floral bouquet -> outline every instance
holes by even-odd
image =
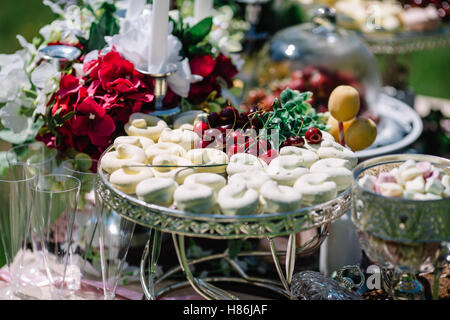
[[[148,25],[151,18],[151,6],[147,5],[145,0],[133,1],[133,7],[126,1],[90,0],[66,1],[64,6],[49,0],[43,0],[59,18],[40,30],[40,35],[28,43],[22,36],[17,37],[23,48],[12,55],[0,55],[0,81],[4,89],[0,94],[0,138],[15,144],[36,140],[42,141],[49,147],[59,149],[63,157],[69,157],[81,152],[96,159],[117,135],[123,134],[123,128],[131,113],[154,110],[154,82],[152,78],[137,71],[147,65],[148,51],[151,41]],[[226,44],[214,41],[212,34],[217,29],[211,16],[198,20],[183,16],[177,9],[169,12],[169,32],[167,40],[167,62],[177,65],[177,71],[168,78],[168,91],[163,104],[168,106],[181,105],[182,109],[205,107],[204,102],[221,96],[223,87],[231,87],[240,63],[229,51]],[[78,60],[57,63],[43,59],[38,52],[42,47],[62,44],[76,47],[82,50]],[[126,15],[122,14],[127,5]]]

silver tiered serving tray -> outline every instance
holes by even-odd
[[[249,285],[258,286],[274,291],[284,297],[290,298],[290,286],[292,278],[292,273],[284,273],[278,257],[289,255],[291,263],[295,263],[295,257],[299,257],[313,253],[318,249],[327,236],[329,224],[350,210],[351,204],[351,189],[344,191],[331,201],[311,207],[306,207],[296,211],[271,214],[259,214],[240,216],[230,216],[215,214],[204,214],[192,213],[147,203],[116,189],[109,183],[107,174],[102,171],[100,158],[98,170],[99,177],[96,190],[97,194],[103,203],[102,208],[107,207],[127,219],[138,224],[151,229],[151,235],[143,254],[141,262],[141,282],[147,299],[155,299],[173,290],[190,285],[201,295],[207,299],[238,299],[237,297],[209,283],[212,282],[226,282],[245,283]],[[228,251],[194,260],[188,260],[186,256],[184,236],[213,239],[255,239],[268,238],[270,251],[240,252],[236,257],[255,256],[272,256],[280,281],[253,277],[245,273]],[[150,269],[155,271],[161,245],[161,233],[171,233],[180,266],[171,269],[155,281],[155,274],[151,271],[147,280],[145,276],[146,265],[149,259]],[[215,259],[224,259],[240,277],[218,277],[200,278],[194,277],[188,266],[210,261]],[[155,287],[170,276],[179,271],[184,271],[187,281],[174,284],[164,287],[155,292]],[[288,236],[295,249],[288,252],[278,250],[275,246],[274,237]],[[315,234],[301,246],[295,248],[295,234],[307,230],[316,230]],[[112,145],[104,153],[111,151]]]
[[[434,267],[436,277],[446,254],[447,247],[446,242],[450,242],[450,198],[435,200],[420,201],[401,198],[386,197],[361,187],[357,182],[359,178],[365,174],[370,174],[376,176],[381,172],[387,172],[410,159],[417,161],[428,161],[448,174],[450,173],[450,160],[429,155],[407,154],[395,154],[375,158],[365,161],[357,166],[353,171],[354,179],[352,194],[352,220],[356,227],[358,236],[362,247],[372,261],[377,262],[382,266],[392,270],[393,274],[387,285],[391,295],[398,299],[423,299],[423,289],[420,283],[413,279],[416,273],[432,270]]]

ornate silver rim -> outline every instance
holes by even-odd
[[[98,167],[98,176],[96,192],[109,207],[127,219],[146,227],[154,228],[160,231],[184,235],[218,239],[258,238],[290,235],[290,234],[319,227],[340,217],[351,208],[351,188],[347,189],[332,200],[312,207],[306,207],[296,211],[271,214],[259,214],[240,216],[229,216],[213,214],[202,214],[187,212],[147,203],[118,190],[111,185],[100,167],[101,159],[105,153],[111,151],[112,145],[101,155]]]

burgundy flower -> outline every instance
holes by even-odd
[[[229,58],[222,54],[221,54],[217,57],[216,61],[216,65],[214,69],[214,73],[215,75],[224,79],[229,87],[231,87],[233,78],[237,75],[238,71],[237,69],[232,62],[231,58]]]
[[[96,103],[93,98],[87,96],[76,108],[76,114],[72,120],[72,128],[74,135],[81,136],[88,135],[92,144],[101,147],[106,145],[110,139],[110,137],[114,132],[116,128],[114,121],[110,116],[106,114],[106,110]]]
[[[189,65],[190,63],[191,73],[194,74],[199,75],[205,78],[206,77],[210,75],[213,71],[216,65],[216,62],[211,55],[206,55],[202,56],[196,55],[190,60]]]

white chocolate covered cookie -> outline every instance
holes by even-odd
[[[174,195],[174,204],[178,209],[190,212],[201,213],[211,213],[212,209],[216,204],[215,197],[213,189],[205,185],[191,183],[193,184],[185,184],[180,186],[175,190]]]
[[[159,138],[158,142],[164,142],[177,144],[184,148],[187,151],[193,149],[196,141],[201,140],[201,139],[196,133],[191,130],[181,129],[182,128],[173,130],[166,128],[162,132]]]
[[[238,153],[231,156],[226,170],[229,176],[233,175],[237,173],[246,172],[252,170],[264,170],[267,166],[267,164],[253,155],[245,153]]]
[[[156,177],[168,178],[172,178],[179,184],[183,184],[186,177],[194,173],[195,173],[195,169],[188,167],[193,165],[190,161],[184,158],[172,155],[163,154],[156,156],[153,160],[154,172]]]
[[[337,158],[325,158],[327,159],[322,159],[313,164],[310,169],[311,173],[325,173],[329,175],[332,181],[334,181],[336,184],[338,192],[344,190],[348,188],[352,185],[352,180],[353,180],[351,168],[352,168],[352,164],[348,160]]]
[[[268,181],[260,188],[260,197],[262,204],[264,208],[264,212],[269,213],[286,212],[295,211],[301,207],[301,202],[302,198],[301,194],[291,187],[279,185],[274,181]]]
[[[110,177],[110,182],[112,186],[123,192],[127,194],[135,194],[137,185],[142,181],[148,178],[154,177],[154,173],[152,169],[147,167],[127,167],[116,170],[112,173]]]
[[[221,189],[218,194],[218,203],[223,214],[228,215],[243,215],[252,214],[256,213],[258,207],[259,201],[259,196],[257,191],[250,189],[243,183],[233,183],[235,184],[230,184]]]
[[[115,139],[113,144],[116,149],[121,144],[128,144],[136,146],[144,150],[149,146],[153,145],[156,143],[154,141],[148,138],[137,136],[120,136]]]
[[[228,182],[229,184],[238,183],[242,183],[246,184],[247,188],[254,189],[254,190],[259,192],[263,184],[271,180],[270,176],[264,172],[260,170],[254,170],[256,171],[251,171],[238,173],[233,175],[228,178]]]
[[[176,182],[170,178],[158,178],[154,177],[154,178],[145,179],[138,184],[136,188],[136,194],[139,199],[149,203],[164,206],[170,206],[173,202],[173,194],[177,186]]]
[[[318,160],[319,160],[319,156],[314,152],[310,150],[293,146],[287,146],[282,148],[281,148],[279,153],[281,157],[282,156],[291,155],[295,155],[299,157],[303,160],[303,166],[307,168],[310,168],[312,164]]]
[[[128,144],[122,144],[117,146],[115,151],[110,151],[104,155],[101,161],[101,168],[108,173],[112,173],[120,168],[124,165],[128,164],[133,163],[147,164],[147,159],[144,152],[141,148],[134,145]]]
[[[126,133],[130,136],[140,136],[145,137],[151,139],[155,142],[157,142],[163,130],[167,128],[167,125],[165,121],[157,117],[142,113],[135,113],[130,116],[128,123],[124,127]]]
[[[337,158],[344,159],[349,161],[351,165],[351,169],[356,166],[358,160],[354,152],[333,141],[324,140],[321,144],[317,151],[318,156],[322,159],[333,158]]]
[[[305,167],[303,167],[303,158],[296,155],[287,155],[283,156],[280,156],[272,160],[269,165],[266,171],[270,178],[275,181],[279,184],[289,186],[293,186],[296,180],[301,176],[309,172],[309,170]]]
[[[152,164],[155,157],[159,155],[165,154],[172,155],[180,157],[184,157],[186,152],[185,149],[178,145],[173,143],[166,143],[160,142],[153,145],[152,145],[145,149],[145,154],[147,158],[149,163]]]
[[[222,176],[218,174],[212,173],[196,173],[189,176],[185,179],[184,184],[200,184],[205,185],[211,188],[215,191],[216,195],[226,184],[226,179]]]
[[[200,149],[192,149],[186,153],[185,158],[192,162],[193,164],[198,165],[206,165],[209,167],[197,167],[196,170],[198,172],[221,173],[225,173],[229,159],[227,154],[220,150],[212,148],[204,148]]]
[[[295,190],[302,195],[302,200],[303,204],[308,206],[326,202],[331,200],[337,196],[337,190],[336,183],[332,181],[329,175],[325,173],[310,173],[302,176],[298,179],[294,185]]]

